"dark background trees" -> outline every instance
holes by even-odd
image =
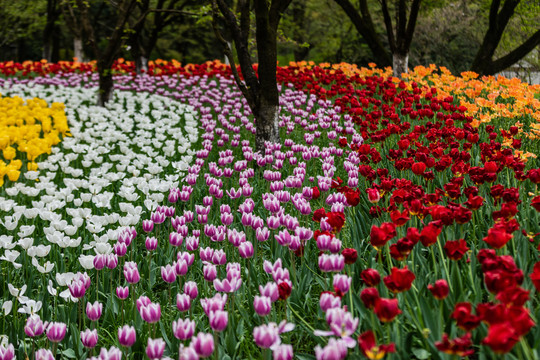
[[[526,53],[527,66],[538,67],[538,44],[540,40],[540,4],[535,0],[422,0],[419,4],[417,20],[408,50],[410,66],[435,64],[449,68],[453,73],[472,69],[480,73],[491,74],[513,65]],[[373,61],[379,66],[392,66],[392,55],[397,48],[399,8],[402,4],[406,5],[406,15],[409,20],[413,0],[292,0],[277,30],[277,58],[281,65],[294,60],[310,60],[316,62],[350,62],[363,66]],[[224,59],[222,49],[212,30],[211,21],[204,21],[210,14],[210,0],[138,0],[130,15],[117,56],[131,60],[138,59],[138,65],[144,69],[145,59],[176,59],[184,63],[204,61],[217,58]],[[94,50],[88,41],[82,42],[82,24],[77,21],[80,9],[74,6],[76,0],[0,0],[0,60],[70,60],[75,56],[80,59],[95,59]],[[115,22],[114,5],[122,1],[87,0],[99,48],[105,48]],[[145,9],[176,10],[180,12],[148,12],[143,22],[137,23]],[[255,34],[252,30],[249,40],[252,55],[256,55]],[[389,17],[393,30],[394,46],[387,30]],[[389,11],[385,23],[384,4]],[[350,11],[343,11],[349,5],[354,8]],[[255,20],[253,16],[251,28],[255,29]]]

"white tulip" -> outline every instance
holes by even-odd
[[[64,233],[69,236],[71,236],[75,234],[77,232],[78,228],[78,227],[71,225],[66,225],[64,229]]]
[[[57,290],[53,285],[52,279],[51,281],[49,278],[47,289],[50,295],[55,296],[57,295]]]
[[[12,231],[17,227],[19,218],[18,218],[14,216],[6,216],[5,218],[4,216],[4,221],[0,220],[0,224],[2,224],[8,231]]]
[[[16,298],[16,299],[19,303],[24,304],[28,302],[29,301],[29,297],[24,296],[25,291],[26,293],[27,286],[25,285],[22,286],[21,289],[16,288],[11,284],[8,283],[8,289],[11,295]]]
[[[9,250],[13,249],[16,245],[16,243],[13,243],[13,236],[4,235],[0,235],[0,248],[5,248],[3,249]]]
[[[72,221],[73,225],[78,228],[82,226],[84,221],[84,219],[79,217],[77,218],[73,218]]]
[[[71,281],[75,278],[75,274],[71,272],[66,272],[68,273],[56,273],[55,277],[58,284],[60,287],[66,286],[71,283]]]
[[[18,245],[25,250],[27,250],[33,245],[34,239],[32,238],[22,238],[17,241],[17,243]]]
[[[34,208],[30,208],[25,210],[24,215],[27,219],[33,219],[38,215],[39,211],[38,209]]]
[[[94,256],[92,255],[80,255],[79,257],[79,261],[82,267],[87,270],[90,270],[94,268],[93,262]]]
[[[11,311],[13,306],[13,302],[10,300],[9,301],[5,301],[2,305],[2,308],[4,312],[4,316],[5,316],[9,315]]]
[[[42,306],[42,302],[40,301],[28,300],[28,302],[18,309],[18,312],[24,314],[33,315],[40,311]]]
[[[4,260],[12,263],[17,259],[20,254],[20,252],[15,250],[5,250],[4,256],[0,257],[1,260]]]
[[[19,189],[15,187],[10,187],[12,188],[6,188],[5,191],[9,196],[17,196],[19,192]]]
[[[81,243],[82,239],[81,237],[76,238],[78,239],[73,239],[68,237],[64,237],[64,241],[67,241],[69,247],[75,248],[79,247],[80,243]]]
[[[15,205],[15,201],[10,199],[5,199],[4,197],[0,197],[0,210],[1,210],[5,212],[10,212],[14,205]]]
[[[67,289],[63,291],[59,294],[60,297],[66,301],[70,301],[76,303],[78,302],[78,299],[73,297],[70,292],[69,289]]]

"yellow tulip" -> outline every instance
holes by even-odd
[[[18,180],[23,163],[17,156],[27,160],[26,167],[27,171],[34,171],[38,169],[36,159],[42,154],[51,152],[51,147],[59,143],[64,136],[70,136],[68,122],[65,113],[65,105],[61,103],[54,103],[49,106],[45,100],[36,98],[25,101],[19,97],[0,97],[0,147],[4,160],[10,160],[9,166],[0,160],[0,186],[3,186],[5,174],[12,181]],[[31,61],[28,66],[33,66]]]
[[[4,159],[9,160],[10,160],[14,159],[16,155],[16,150],[12,147],[10,146],[2,150]]]
[[[7,175],[10,181],[14,182],[18,180],[20,175],[20,171],[19,170],[11,169],[7,171]]]

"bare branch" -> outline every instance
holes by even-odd
[[[237,70],[235,62],[234,57],[230,49],[229,45],[221,33],[218,27],[217,21],[218,17],[217,10],[218,12],[217,6],[215,2],[212,3],[212,9],[213,19],[212,24],[214,32],[218,40],[222,44],[224,53],[229,61],[232,72],[236,82],[239,88],[249,104],[254,103],[254,99],[252,97],[245,84],[241,79]]]

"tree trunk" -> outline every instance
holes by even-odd
[[[46,62],[51,62],[52,60],[52,38],[48,37],[50,38],[45,39],[45,41],[43,45],[42,59],[44,59],[48,61]]]
[[[137,74],[146,73],[148,70],[148,58],[143,55],[140,55],[135,58],[135,62],[136,72]]]
[[[74,58],[78,60],[75,60],[79,62],[83,62],[85,61],[84,57],[83,44],[82,39],[80,38],[75,37],[73,40]]]
[[[407,73],[408,71],[408,59],[409,57],[408,53],[404,54],[394,53],[393,56],[393,76],[396,77],[401,78],[403,73]]]
[[[224,60],[224,64],[228,66],[230,66],[231,65],[229,60],[227,56],[225,56]],[[229,41],[227,41],[227,45],[231,52],[232,54],[232,49],[231,42]]]
[[[50,62],[52,61],[53,45],[53,39],[55,36],[56,29],[55,24],[56,19],[58,18],[59,12],[57,11],[56,0],[47,0],[47,10],[46,23],[45,27],[43,31],[43,47],[42,58]]]
[[[257,114],[255,114],[256,136],[256,149],[263,155],[266,148],[266,141],[275,143],[279,143],[280,139],[278,123],[279,101],[275,102],[275,97],[268,98],[263,90],[260,97],[260,103]]]
[[[99,82],[98,99],[97,106],[103,106],[113,98],[113,78],[112,73],[110,67],[99,71]]]
[[[256,135],[256,147],[257,151],[264,153],[266,141],[273,142],[280,142],[278,122],[279,100],[279,95],[277,87],[277,26],[276,19],[271,16],[268,11],[264,2],[260,1],[255,1],[256,28],[256,38],[259,64],[258,69],[258,74],[260,86],[257,98],[258,98],[255,115]]]

